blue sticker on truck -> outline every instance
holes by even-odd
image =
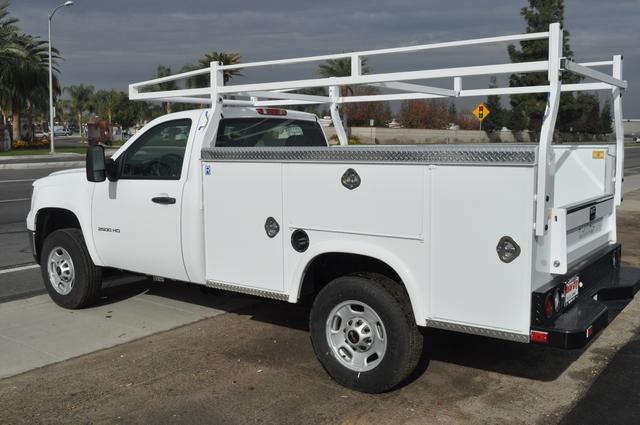
[[[206,176],[210,176],[211,174],[211,165],[207,164],[205,166],[205,174]]]

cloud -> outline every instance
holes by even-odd
[[[101,1],[77,0],[75,6],[59,11],[54,20],[54,45],[61,50],[65,59],[61,66],[62,84],[88,83],[100,88],[126,89],[128,83],[153,78],[157,64],[170,65],[175,70],[212,50],[236,51],[241,53],[245,61],[281,58],[489,36],[522,32],[525,24],[519,14],[526,1],[487,0],[480,2],[470,0],[450,1],[401,0],[347,1],[326,0],[322,2],[279,0],[263,1],[249,0],[230,2],[203,0],[121,0]],[[637,18],[640,14],[639,1],[566,0],[565,5],[565,27],[571,32],[571,45],[577,60],[600,60],[618,52],[625,55],[625,75],[631,85],[625,96],[625,113],[627,117],[640,117],[640,46],[637,33]],[[507,62],[506,45],[424,53],[408,56],[399,55],[370,61],[376,70],[415,69],[420,66],[438,67]],[[60,2],[52,0],[13,0],[11,9],[25,31],[46,37],[47,13]],[[281,68],[262,74],[266,78],[303,78],[315,72],[312,67]],[[246,82],[254,78],[252,73],[247,73]]]

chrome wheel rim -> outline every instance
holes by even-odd
[[[61,247],[55,247],[50,251],[47,262],[47,266],[50,283],[55,291],[61,295],[66,295],[70,293],[73,288],[75,277],[75,272],[72,259],[68,251]]]
[[[352,300],[340,303],[331,310],[326,323],[326,335],[328,343],[339,362],[350,370],[357,372],[363,372],[371,370],[378,366],[386,353],[388,339],[384,325],[380,317],[373,308],[363,302]]]

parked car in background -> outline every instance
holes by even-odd
[[[49,132],[40,131],[36,131],[34,134],[34,139],[37,140],[47,139],[48,140],[50,136],[49,133]]]
[[[72,133],[70,129],[66,127],[59,126],[55,126],[54,129],[54,136],[70,136]]]

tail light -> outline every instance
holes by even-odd
[[[551,293],[548,293],[545,298],[544,312],[545,316],[547,319],[551,319],[553,316],[554,312],[553,303],[553,299]]]
[[[572,281],[563,279],[547,286],[543,290],[532,292],[532,324],[537,325],[548,326],[553,324],[558,316],[568,309],[575,302],[576,296],[567,303],[567,296],[565,295],[566,285]]]
[[[287,111],[283,109],[275,108],[256,108],[256,112],[261,115],[287,116]]]
[[[562,298],[561,293],[559,288],[555,288],[557,289],[554,292],[553,302],[553,306],[555,313],[559,312],[562,307]]]

